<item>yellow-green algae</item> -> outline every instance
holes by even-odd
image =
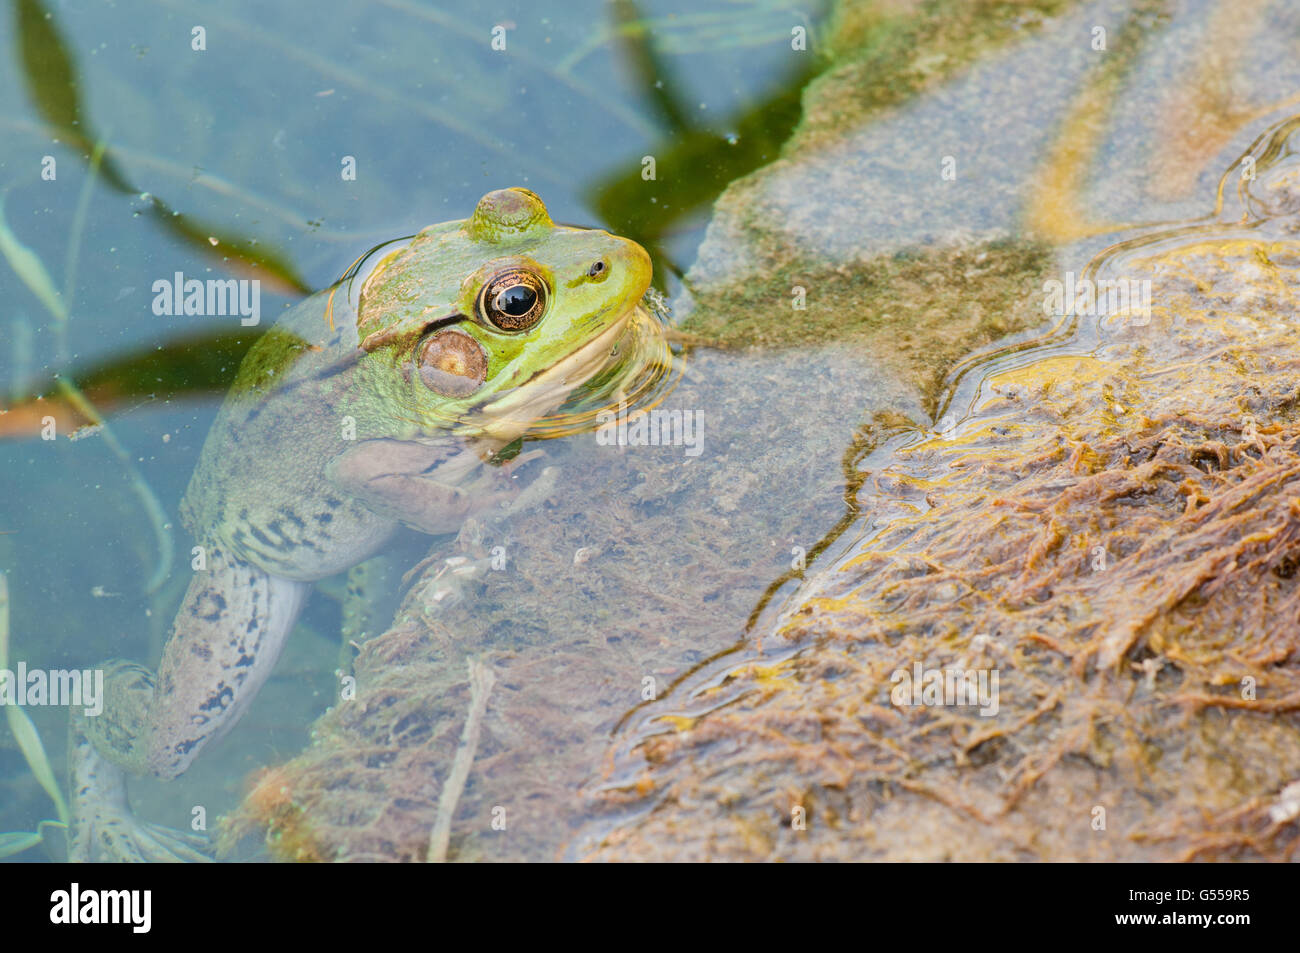
[[[832,265],[795,261],[769,275],[712,286],[700,294],[685,330],[713,344],[768,348],[806,347],[812,342],[834,339],[840,346],[872,355],[892,375],[918,389],[926,412],[932,414],[949,372],[960,359],[977,348],[1032,326],[1042,317],[1021,306],[1050,273],[1053,259],[1046,245],[1033,242],[995,241],[881,256],[855,265]],[[791,289],[802,289],[801,307],[795,308]]]

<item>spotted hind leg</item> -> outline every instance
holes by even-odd
[[[207,571],[196,572],[177,616],[156,677],[135,663],[116,661],[105,663],[105,705],[100,716],[74,715],[71,752],[75,799],[73,845],[77,854],[117,854],[119,859],[153,859],[171,840],[132,818],[125,795],[125,772],[172,779],[185,771],[205,745],[232,729],[272,671],[311,585],[287,580],[210,548]]]

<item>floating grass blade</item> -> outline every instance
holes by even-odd
[[[60,821],[65,824],[70,820],[68,807],[45,752],[35,725],[23,709],[16,705],[4,705],[6,720],[36,780],[55,803]],[[9,595],[6,575],[0,571],[0,670],[7,670],[9,666]]]
[[[70,308],[75,306],[75,277],[85,229],[88,207],[100,169],[107,144],[102,138],[96,143],[89,161],[88,172],[79,193],[66,254],[64,275],[63,300]],[[62,336],[58,343],[60,364],[65,367],[69,361],[66,334],[66,322],[61,331]]]
[[[117,440],[98,412],[70,379],[59,375],[56,381],[57,387],[71,406],[95,426],[101,427],[106,444],[122,464],[147,513],[160,550],[158,563],[146,586],[146,592],[150,594],[159,588],[170,571],[173,554],[172,540],[167,528],[166,514],[156,496],[132,461],[130,455]],[[23,280],[49,310],[56,320],[57,338],[62,342],[68,318],[64,301],[60,298],[46,269],[38,256],[18,240],[5,221],[2,196],[0,196],[0,251]]]
[[[68,823],[69,813],[65,799],[57,782],[34,724],[23,709],[15,705],[7,705],[6,712],[8,723],[31,770],[38,782],[54,802],[61,822]]]
[[[60,139],[82,154],[92,152],[94,137],[88,117],[82,108],[78,70],[52,16],[38,0],[17,0],[15,7],[19,61],[32,103],[40,114],[54,129]],[[133,191],[123,174],[111,160],[105,160],[103,173],[116,190],[126,192]]]
[[[55,381],[59,391],[75,410],[97,427],[108,448],[119,460],[149,519],[159,550],[158,562],[145,587],[146,594],[152,594],[162,586],[171,570],[174,548],[164,508],[125,448],[118,440],[97,410],[85,397],[75,383],[68,378],[60,376]]]
[[[44,828],[51,827],[67,830],[68,824],[59,821],[43,820],[38,825],[35,832],[6,832],[0,833],[0,860],[20,853],[45,841]]]
[[[39,832],[22,832],[0,833],[0,859],[15,855],[41,843],[43,839],[43,833]]]
[[[8,226],[4,213],[3,195],[0,195],[0,251],[18,276],[54,316],[61,322],[68,320],[66,306],[39,256],[20,241]]]
[[[81,99],[79,70],[71,51],[56,25],[56,20],[40,0],[17,0],[15,7],[20,67],[32,103],[60,141],[91,163],[91,180],[100,175],[111,188],[126,195],[140,196],[140,190],[133,185],[108,151],[105,138],[95,133],[93,122]],[[287,260],[260,247],[257,242],[234,234],[224,235],[176,212],[159,199],[149,195],[149,213],[160,224],[205,255],[217,256],[227,268],[231,259],[253,270],[253,274],[274,279],[282,285],[306,294],[310,291]],[[75,259],[70,259],[68,273],[75,272]]]

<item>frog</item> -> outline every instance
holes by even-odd
[[[434,535],[454,533],[475,517],[510,502],[498,459],[582,385],[607,368],[652,283],[651,258],[637,242],[599,229],[556,224],[538,195],[517,186],[487,192],[467,219],[437,224],[362,257],[339,282],[295,305],[249,348],[205,441],[179,512],[195,540],[193,571],[156,671],[123,659],[105,662],[105,703],[99,716],[74,715],[69,750],[74,804],[70,860],[156,861],[209,859],[203,835],[174,831],[135,817],[128,802],[127,778],[145,774],[169,781],[185,772],[205,747],[232,730],[270,675],[312,586],[380,554],[403,527]]]

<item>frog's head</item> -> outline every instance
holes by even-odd
[[[383,373],[368,376],[370,386],[380,386],[392,413],[422,429],[456,424],[510,441],[603,367],[650,284],[652,262],[637,243],[602,231],[554,224],[540,198],[526,189],[512,188],[487,193],[468,220],[431,226],[414,237],[409,244],[381,259],[365,280],[357,306],[358,338],[364,361]]]

